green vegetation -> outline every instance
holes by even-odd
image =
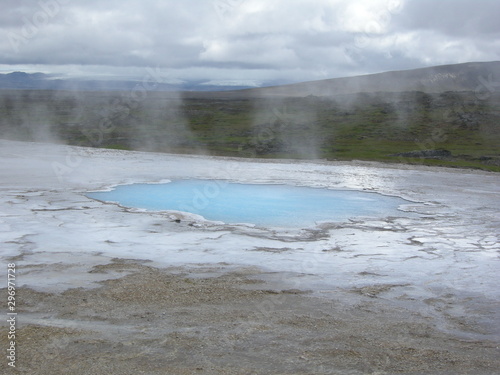
[[[285,97],[255,98],[245,93],[184,93],[182,97],[174,93],[150,92],[135,96],[130,93],[112,92],[79,92],[6,90],[0,92],[0,137],[19,140],[58,141],[77,145],[118,149],[184,153],[204,152],[215,155],[268,158],[315,158],[345,160],[371,160],[482,169],[500,172],[500,94],[493,94],[486,100],[477,98],[473,92],[449,92],[433,94],[418,92],[361,94],[326,97]]]

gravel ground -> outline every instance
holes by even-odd
[[[328,298],[316,296],[306,290],[289,289],[285,281],[280,285],[264,281],[266,274],[255,267],[232,268],[227,265],[207,265],[194,270],[182,267],[156,268],[146,262],[114,259],[112,263],[94,266],[90,273],[111,277],[92,288],[73,288],[60,293],[42,292],[20,287],[17,292],[18,310],[16,338],[17,350],[16,369],[10,368],[4,356],[2,373],[45,374],[366,374],[496,374],[500,366],[498,342],[472,340],[440,331],[433,321],[416,313],[391,304],[381,297],[390,288],[370,287],[348,290],[332,290]],[[459,322],[448,322],[458,326],[462,332],[477,330],[475,321],[465,317]],[[4,326],[0,333],[1,347],[8,348],[7,331]],[[6,300],[6,288],[2,292],[2,300]]]

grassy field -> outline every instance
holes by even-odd
[[[473,92],[449,92],[434,94],[419,92],[361,94],[326,97],[282,97],[264,98],[252,97],[245,92],[221,93],[183,93],[149,92],[145,93],[115,92],[83,92],[7,90],[0,92],[0,137],[10,139],[64,142],[68,144],[119,149],[182,153],[202,153],[214,155],[267,158],[366,160],[473,168],[500,171],[500,94],[479,99]],[[424,150],[446,150],[450,152],[430,157]]]

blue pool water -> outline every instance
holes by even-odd
[[[161,184],[137,184],[117,186],[112,191],[87,193],[88,197],[102,201],[119,203],[121,206],[139,208],[155,211],[173,210],[198,214],[208,220],[221,221],[228,223],[247,223],[265,226],[296,227],[309,227],[318,222],[333,222],[344,221],[356,217],[376,217],[401,216],[402,212],[397,207],[408,202],[400,198],[359,191],[334,190],[283,185],[250,184],[230,183],[218,180],[178,180],[169,183]]]

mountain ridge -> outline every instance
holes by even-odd
[[[437,93],[449,91],[475,91],[488,90],[492,91],[500,89],[500,60],[490,62],[473,62],[457,64],[435,66],[415,69],[391,71],[350,77],[344,77],[290,84],[286,85],[245,90],[251,95],[262,96],[326,96],[343,95],[360,93],[420,91],[428,93]],[[493,77],[497,77],[498,81]]]
[[[151,91],[175,91],[187,93],[193,93],[222,92],[230,95],[255,97],[280,96],[298,97],[303,96],[329,96],[353,94],[359,93],[420,91],[428,93],[438,93],[448,91],[494,91],[500,89],[500,60],[489,62],[473,62],[443,65],[413,69],[391,71],[362,75],[284,84],[274,81],[265,82],[260,88],[250,85],[233,86],[226,84],[218,85],[202,80],[190,81],[177,84],[165,83],[156,83]],[[40,73],[13,72],[6,74],[0,74],[0,89],[44,90],[93,91],[130,91],[140,85],[140,81],[132,80],[61,79],[51,75]]]
[[[126,79],[118,80],[78,79],[73,78],[67,79],[57,78],[53,75],[41,73],[29,73],[16,71],[11,73],[4,74],[0,74],[0,89],[41,90],[89,91],[131,91],[145,84],[140,80]],[[255,85],[238,83],[227,83],[227,81],[220,84],[211,83],[214,81],[198,80],[191,80],[176,84],[163,82],[148,82],[148,90],[153,91],[167,92],[176,91],[198,91],[202,92],[211,91],[216,91],[241,90],[255,87]],[[271,84],[276,84],[276,80],[268,83]]]

